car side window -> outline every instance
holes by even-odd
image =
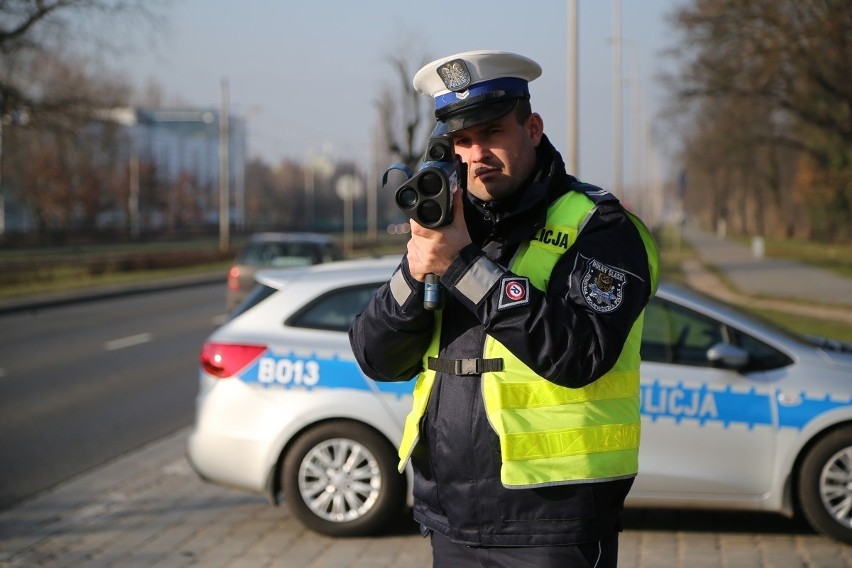
[[[323,262],[330,262],[334,261],[341,260],[343,256],[340,250],[334,245],[328,244],[323,247]]]
[[[740,370],[745,372],[764,371],[784,367],[794,362],[789,356],[750,335],[683,307],[655,297],[646,307],[641,348],[641,357],[643,361],[706,367],[712,366],[707,356],[708,349],[714,345],[723,342],[735,345],[748,352],[749,358],[747,366]]]
[[[710,347],[724,340],[724,324],[688,309],[655,297],[646,308],[641,349],[641,356],[643,361],[700,366],[711,366],[706,353]]]
[[[286,322],[289,326],[346,332],[349,328],[354,317],[364,309],[380,284],[376,283],[366,286],[338,289],[319,298],[298,312]]]
[[[745,333],[738,331],[733,331],[734,343],[745,350],[749,353],[749,362],[744,371],[766,371],[786,366],[792,364],[793,360],[788,355]]]

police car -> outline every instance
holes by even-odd
[[[378,532],[410,504],[411,471],[398,474],[396,451],[409,407],[413,383],[377,383],[363,376],[350,350],[347,333],[352,318],[365,306],[375,289],[391,276],[399,257],[345,261],[306,268],[260,272],[254,292],[203,345],[195,424],[188,443],[188,458],[204,480],[265,495],[276,505],[284,498],[296,517],[313,530],[329,535],[360,535]],[[798,337],[685,289],[664,283],[646,311],[641,370],[642,439],[639,474],[628,500],[629,507],[706,508],[771,511],[787,515],[802,514],[815,530],[852,544],[852,345]]]

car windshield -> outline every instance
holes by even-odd
[[[240,264],[255,266],[281,267],[306,266],[319,262],[316,247],[308,243],[294,242],[279,242],[275,243],[259,243],[248,245],[241,256]]]

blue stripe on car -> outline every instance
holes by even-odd
[[[261,385],[265,387],[310,389],[319,388],[366,390],[401,395],[411,394],[413,387],[413,381],[387,383],[372,381],[362,373],[356,362],[349,360],[342,360],[337,357],[324,357],[314,354],[306,355],[293,353],[275,354],[268,351],[239,373],[238,378],[245,383]]]

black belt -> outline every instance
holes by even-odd
[[[486,359],[478,358],[456,359],[440,358],[428,357],[428,368],[431,370],[448,374],[459,375],[477,375],[486,372],[503,371],[503,358]]]

